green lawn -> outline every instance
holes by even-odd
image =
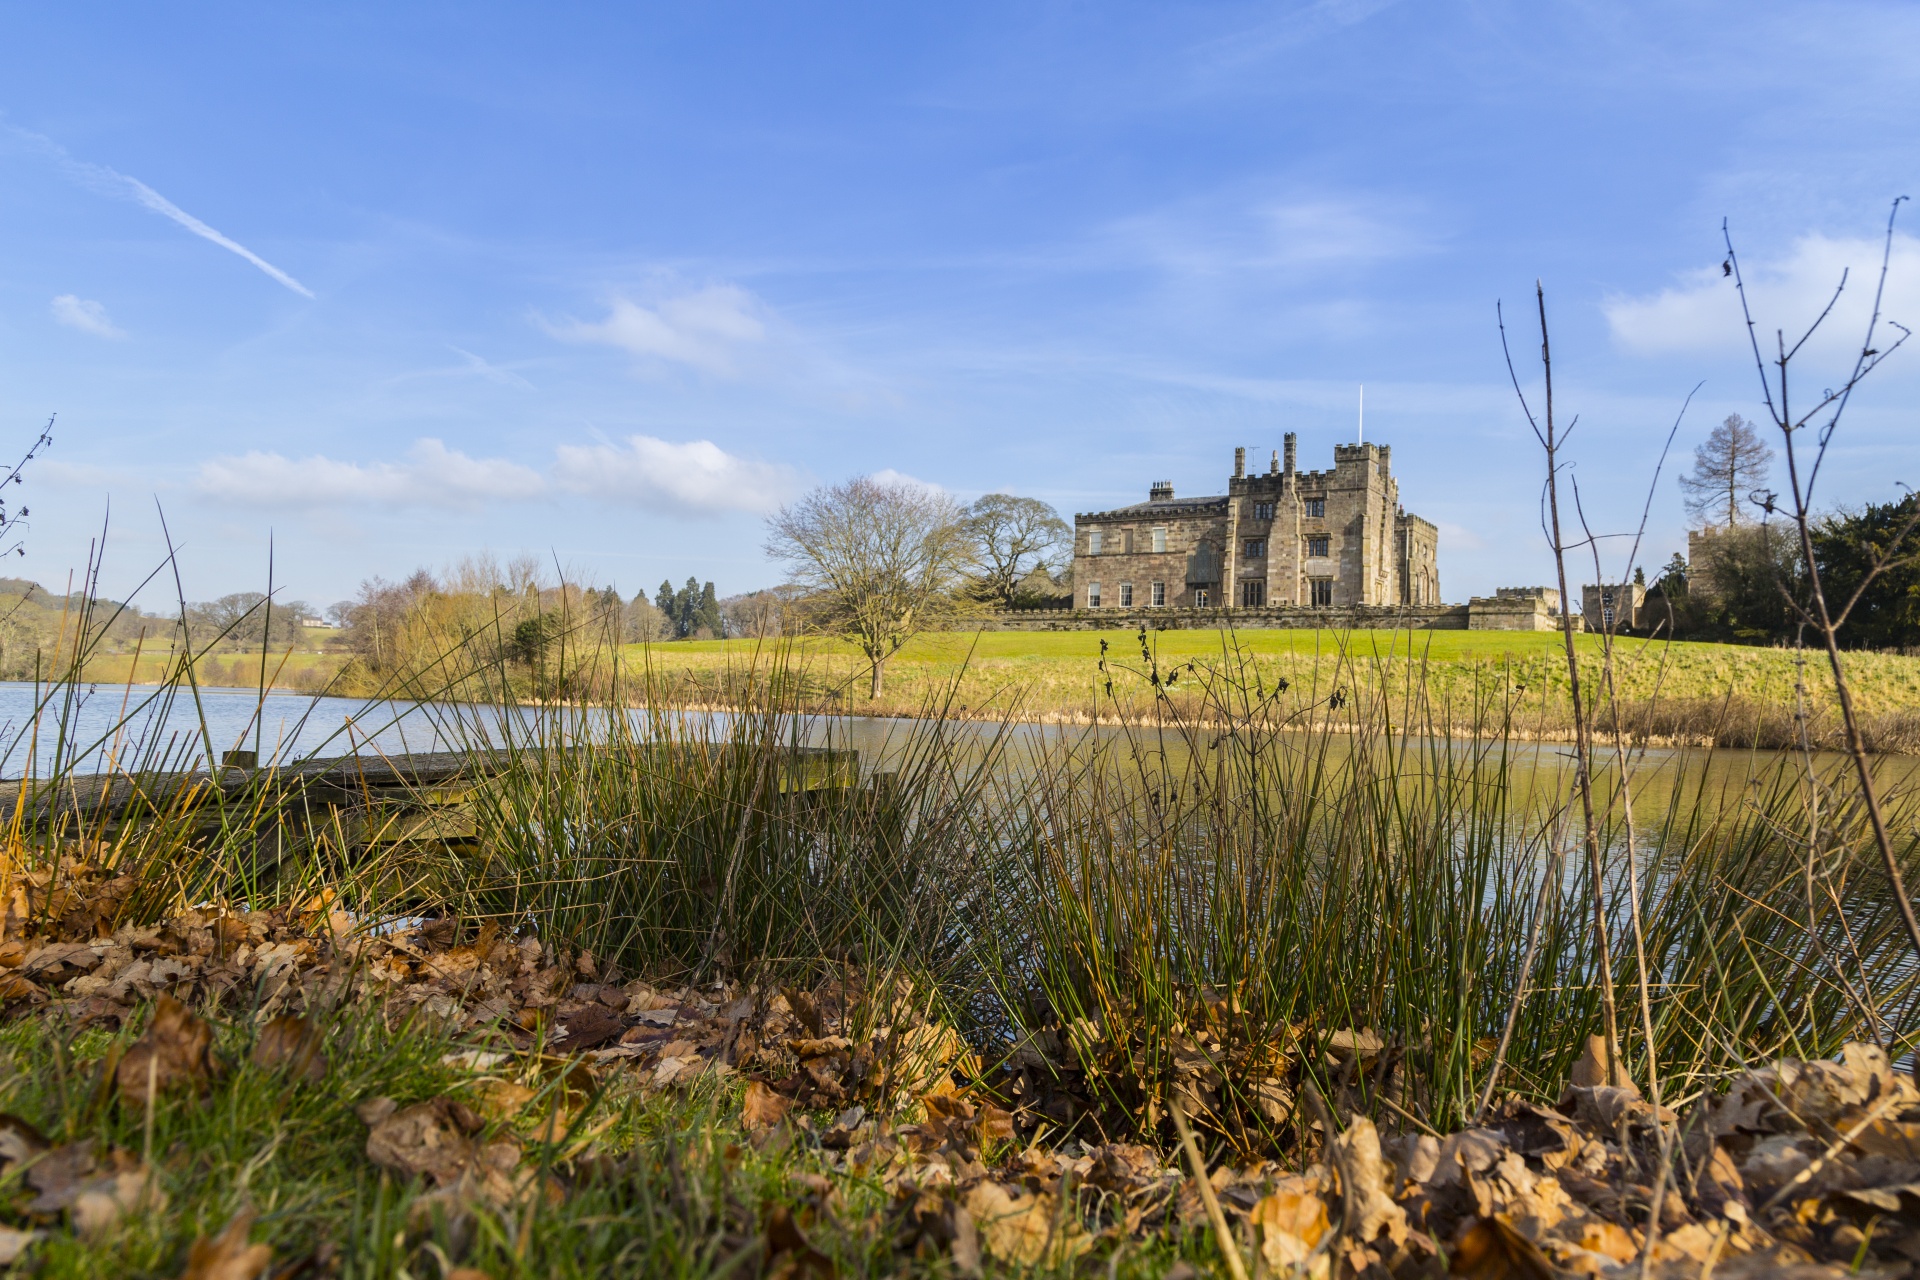
[[[1553,632],[1265,630],[1230,633],[1202,630],[1148,632],[1153,663],[1142,661],[1138,632],[946,632],[918,635],[886,664],[886,694],[872,702],[865,697],[862,659],[847,641],[814,636],[790,643],[815,688],[841,690],[840,705],[878,714],[909,714],[935,701],[977,713],[1018,704],[1020,714],[1078,719],[1139,714],[1151,708],[1156,697],[1145,671],[1194,664],[1194,678],[1212,672],[1272,683],[1282,676],[1298,689],[1416,688],[1457,723],[1492,703],[1512,707],[1551,731],[1565,715],[1568,678],[1561,637]],[[1695,708],[1690,714],[1717,717],[1716,707],[1731,701],[1789,723],[1802,681],[1817,717],[1830,714],[1833,700],[1824,658],[1774,648],[1620,638],[1615,640],[1615,680],[1623,700]],[[770,661],[779,643],[735,640],[629,645],[625,657],[668,680],[713,689],[749,663]],[[1862,652],[1846,658],[1859,708],[1870,716],[1906,715],[1920,709],[1920,657]],[[1603,637],[1582,634],[1576,641],[1589,693],[1599,687]],[[1109,670],[1100,670],[1104,639]]]
[[[1518,632],[1263,629],[1234,632],[1230,637],[1214,630],[1173,630],[1148,632],[1149,640],[1168,660],[1219,657],[1228,643],[1253,656],[1331,654],[1345,648],[1357,655],[1422,655],[1433,661],[1496,660],[1504,656],[1531,658],[1562,653],[1562,638],[1558,633]],[[954,663],[964,659],[1098,659],[1103,638],[1112,649],[1137,650],[1137,631],[1040,632],[928,632],[913,638],[894,660],[912,663]],[[748,640],[688,641],[651,646],[655,654],[749,654],[767,642]],[[858,651],[847,641],[816,636],[798,642],[804,652],[853,657]],[[1685,645],[1686,651],[1758,652],[1750,648],[1727,645]],[[1598,654],[1602,637],[1582,634],[1576,640],[1582,651]],[[1648,648],[1650,641],[1622,638],[1615,641],[1624,652]],[[643,646],[630,646],[636,654]]]

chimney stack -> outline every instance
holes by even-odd
[[[1284,436],[1284,473],[1291,478],[1296,469],[1297,434],[1293,432],[1287,432]]]
[[[1171,502],[1174,497],[1174,490],[1171,480],[1159,480],[1153,482],[1150,488],[1150,502]]]
[[[1245,459],[1246,451],[1244,447],[1236,447],[1235,452],[1234,477],[1236,480],[1245,478]]]

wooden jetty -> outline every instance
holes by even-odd
[[[195,837],[245,829],[272,862],[293,846],[312,842],[325,831],[348,852],[405,845],[458,849],[474,841],[476,791],[512,765],[516,754],[507,750],[325,757],[260,768],[251,752],[229,752],[221,769],[186,772],[70,774],[56,780],[0,780],[0,820],[17,820],[26,832],[69,838],[111,839],[132,827],[161,824],[185,825]],[[783,750],[772,783],[776,795],[800,797],[850,790],[861,783],[858,751],[802,747]],[[700,749],[677,743],[669,750],[679,753]],[[670,748],[639,748],[665,756]]]

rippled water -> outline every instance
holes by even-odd
[[[348,698],[269,693],[263,701],[256,690],[202,688],[197,699],[185,689],[168,698],[160,687],[86,684],[58,692],[24,683],[0,682],[0,776],[20,777],[31,758],[38,774],[47,775],[59,761],[81,773],[162,760],[171,768],[203,762],[209,739],[214,752],[257,748],[262,762],[306,756],[443,750],[455,746],[438,734],[432,708]]]
[[[203,768],[209,741],[215,756],[233,749],[258,750],[260,762],[361,753],[395,754],[458,749],[474,740],[474,729],[497,741],[508,720],[524,726],[541,713],[532,708],[462,708],[332,697],[218,688],[171,692],[153,686],[83,685],[58,693],[26,683],[0,682],[0,777],[20,777],[31,758],[37,775],[46,776],[59,764],[78,773],[130,767]],[[1179,776],[1202,755],[1211,769],[1217,751],[1237,746],[1205,731],[1184,737],[1149,730],[1025,725],[1012,727],[1008,761],[1015,774],[1025,774],[1043,756],[1069,746],[1124,752],[1155,773]],[[1653,750],[1636,753],[1636,790],[1646,806],[1658,810],[1681,798],[1671,790],[1677,780],[1695,799],[1717,794],[1719,804],[1735,798],[1749,775],[1776,762],[1776,757],[1735,750]],[[895,767],[910,743],[933,727],[909,720],[845,717],[808,721],[801,736],[807,743],[859,750],[864,772]],[[1507,745],[1515,790],[1543,799],[1564,793],[1570,748],[1563,743]],[[1466,768],[1471,749],[1465,742],[1433,743],[1415,739],[1402,759],[1402,771],[1423,775]],[[1003,732],[998,726],[951,722],[938,730],[962,752]],[[1877,762],[1884,779],[1897,787],[1913,783],[1920,760],[1897,756]],[[724,713],[694,713],[710,731],[725,732]],[[1282,734],[1281,749],[1314,749],[1307,738]],[[588,724],[606,713],[568,712]],[[1334,752],[1346,750],[1344,735],[1332,736]],[[1829,770],[1843,761],[1825,756],[1818,765]]]

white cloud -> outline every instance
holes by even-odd
[[[882,485],[917,488],[932,493],[942,493],[946,492],[943,486],[929,482],[891,468],[885,468],[870,474],[868,478]]]
[[[800,487],[793,469],[738,457],[705,440],[677,443],[637,434],[620,443],[558,446],[549,472],[501,458],[476,458],[428,437],[415,442],[402,461],[359,463],[317,455],[294,459],[276,452],[253,451],[202,462],[193,487],[203,497],[228,505],[303,510],[365,506],[393,509],[480,509],[496,505],[543,500],[564,492],[618,505],[698,514],[728,511],[762,512],[774,509]]]
[[[1760,331],[1763,355],[1773,350],[1773,329],[1785,328],[1791,344],[1827,304],[1844,270],[1847,274],[1847,288],[1808,353],[1829,359],[1856,350],[1871,308],[1884,241],[1877,238],[1832,238],[1817,234],[1800,237],[1783,258],[1742,262],[1749,302]],[[1610,296],[1602,305],[1616,343],[1639,355],[1747,349],[1748,340],[1733,281],[1717,263],[1681,274],[1679,284],[1646,297]],[[1920,319],[1920,240],[1900,234],[1895,237],[1882,315],[1912,326]]]
[[[126,332],[111,322],[103,303],[84,299],[70,293],[54,297],[51,304],[52,317],[60,324],[103,338],[116,339],[126,337]]]
[[[1367,266],[1429,252],[1437,245],[1435,233],[1400,212],[1387,213],[1388,200],[1334,195],[1267,197],[1236,190],[1192,198],[1117,220],[1100,233],[1093,256],[1125,265],[1150,264],[1182,275],[1234,277],[1249,272],[1284,272],[1290,279],[1307,270]]]
[[[202,464],[194,487],[203,496],[234,505],[303,509],[360,505],[404,507],[473,508],[540,497],[546,492],[546,480],[534,469],[502,459],[476,459],[445,446],[439,439],[416,440],[403,462],[351,463],[316,455],[296,460],[271,452],[251,451],[243,455],[216,458]]]
[[[555,336],[572,341],[612,345],[642,357],[682,365],[717,375],[734,376],[743,352],[766,342],[768,309],[751,292],[734,285],[719,284],[666,299],[649,308],[624,297],[613,300],[607,318],[597,323],[574,321],[548,326]]]
[[[632,435],[623,444],[565,445],[557,447],[553,481],[558,487],[617,503],[694,512],[742,511],[759,513],[775,509],[798,489],[800,481],[793,469],[738,457],[705,440],[677,444],[646,435]]]

